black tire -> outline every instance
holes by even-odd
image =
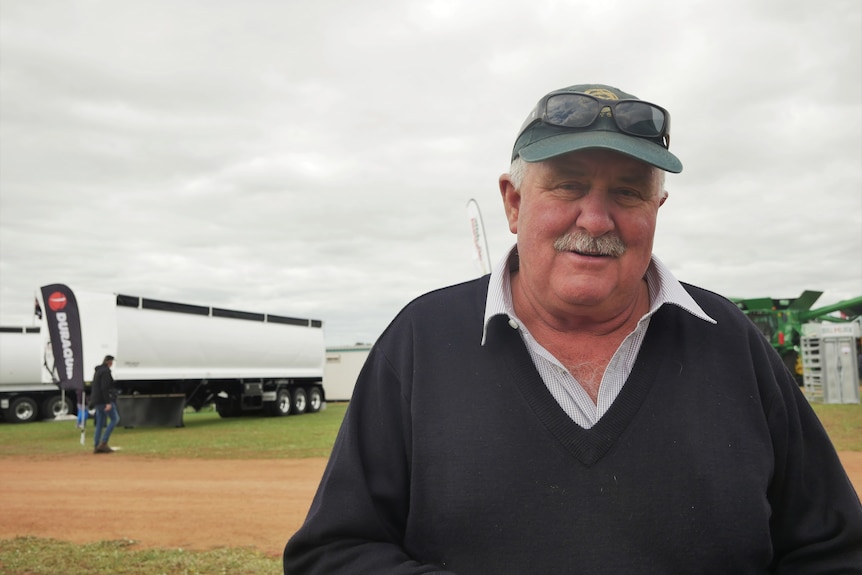
[[[279,417],[287,415],[291,413],[293,407],[293,403],[290,392],[286,389],[281,389],[277,391],[276,401],[267,405],[267,409],[270,415]]]
[[[201,410],[204,406],[204,404],[199,401],[195,399],[194,400],[190,400],[187,405],[187,406],[192,408],[196,412],[200,412]]]
[[[227,418],[236,417],[240,415],[242,411],[238,401],[233,398],[221,398],[216,401],[216,409],[221,418]]]
[[[41,413],[43,419],[54,419],[61,416],[70,415],[74,415],[76,411],[74,403],[70,397],[66,396],[65,398],[61,395],[55,395],[49,397],[43,401]]]
[[[295,388],[292,393],[293,399],[292,413],[297,414],[301,414],[306,412],[308,405],[308,400],[307,395],[304,389],[300,388]]]
[[[312,387],[307,390],[308,403],[306,412],[311,413],[316,413],[320,411],[323,403],[323,395],[319,387]]]
[[[19,396],[12,400],[9,407],[4,413],[6,421],[14,423],[28,423],[36,420],[39,413],[36,401],[27,396]]]

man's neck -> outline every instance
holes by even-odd
[[[631,296],[621,303],[608,302],[597,305],[585,305],[571,304],[564,307],[553,308],[543,305],[532,297],[519,278],[517,271],[511,275],[511,284],[512,304],[516,314],[534,336],[538,333],[556,334],[557,337],[613,337],[621,332],[623,338],[634,330],[639,320],[650,311],[650,296],[646,280],[641,280]]]
[[[606,368],[626,337],[635,330],[641,318],[649,312],[650,306],[649,291],[645,279],[641,282],[629,304],[620,308],[609,314],[600,309],[587,309],[585,313],[575,313],[563,316],[551,313],[539,306],[533,304],[523,291],[516,274],[512,276],[512,301],[517,315],[536,342],[554,356],[572,375],[595,403]]]

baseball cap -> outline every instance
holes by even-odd
[[[527,162],[543,161],[566,153],[593,148],[601,148],[616,151],[669,172],[678,173],[682,171],[682,162],[668,150],[669,138],[670,114],[664,108],[644,101],[617,88],[601,84],[579,84],[551,92],[542,98],[525,121],[513,148],[512,161],[519,156]],[[632,114],[625,113],[631,109],[637,109],[641,117],[644,111],[650,115],[650,130],[644,132],[632,121]],[[589,96],[583,99],[589,111],[565,109],[566,106],[575,107],[578,101],[567,94],[585,94]],[[561,113],[548,114],[548,102],[552,99],[563,103]],[[586,117],[587,121],[573,122],[569,119],[575,116]],[[565,123],[574,123],[577,127],[571,127]]]

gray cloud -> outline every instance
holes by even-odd
[[[854,0],[726,2],[533,2],[526,5],[474,2],[372,0],[360,3],[332,0],[311,3],[199,1],[59,2],[43,0],[3,0],[0,21],[0,324],[27,323],[36,287],[49,283],[217,306],[323,319],[330,345],[373,340],[403,304],[427,290],[475,277],[464,205],[474,196],[482,207],[493,259],[512,243],[502,212],[495,178],[506,169],[515,131],[537,99],[551,89],[589,81],[611,83],[669,108],[673,115],[672,148],[686,164],[683,174],[667,178],[671,198],[661,211],[655,251],[682,279],[730,296],[794,297],[806,288],[824,291],[823,304],[861,295],[862,279],[862,6]]]

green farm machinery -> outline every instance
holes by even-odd
[[[766,297],[745,299],[735,298],[731,299],[749,318],[778,352],[791,372],[795,374],[801,386],[803,380],[800,356],[800,347],[803,325],[812,321],[843,322],[852,321],[862,314],[862,296],[814,309],[810,309],[823,292],[806,290],[798,298],[776,299]],[[840,312],[841,316],[833,316],[834,312]]]

